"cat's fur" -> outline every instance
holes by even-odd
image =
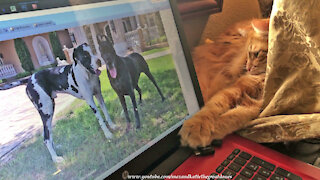
[[[202,109],[191,118],[185,121],[179,133],[181,137],[181,141],[182,145],[187,145],[193,148],[201,147],[209,145],[213,139],[221,139],[226,135],[244,127],[247,122],[259,116],[262,103],[262,98],[266,67],[268,43],[268,18],[261,20],[255,20],[239,23],[229,29],[216,40],[211,43],[196,48],[193,54],[194,62],[201,89],[204,97],[205,105]]]

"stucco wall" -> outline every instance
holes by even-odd
[[[4,63],[7,64],[13,64],[15,68],[17,73],[25,72],[21,65],[19,58],[16,52],[14,44],[14,40],[7,40],[9,41],[4,41],[0,42],[0,53],[2,53],[4,58]],[[35,68],[36,69],[40,67],[37,57],[33,48],[32,42],[33,38],[37,36],[41,36],[47,40],[49,44],[52,53],[52,49],[49,38],[49,34],[41,34],[39,35],[31,36],[22,38],[27,46],[31,56],[31,59]],[[60,39],[62,43],[60,44],[64,45],[65,44],[72,47],[72,44],[67,31],[60,31],[59,33],[58,31],[59,39]]]
[[[0,53],[2,53],[4,58],[3,57],[4,63],[5,64],[13,64],[16,71],[18,73],[24,72],[23,68],[22,67],[18,56],[15,50],[14,44],[14,40],[7,40],[9,41],[4,41],[0,42]]]
[[[35,38],[37,36],[41,36],[47,40],[49,44],[51,52],[51,54],[52,52],[53,54],[52,49],[50,42],[49,35],[48,33],[44,34],[41,34],[33,36],[29,36],[22,39],[25,41],[25,42],[29,50],[33,64],[34,64],[34,68],[36,69],[41,67],[39,63],[38,59],[34,50],[32,43],[33,38]]]
[[[115,19],[117,20],[113,20],[115,25],[116,30],[116,34],[115,32],[111,30],[112,37],[114,42],[114,47],[116,51],[117,54],[123,56],[121,55],[125,55],[127,51],[127,45],[124,34],[125,34],[125,31],[122,23],[122,19]]]
[[[73,47],[69,34],[68,30],[64,30],[60,31],[57,31],[57,33],[62,49],[64,45],[68,48],[72,48]]]
[[[108,22],[103,22],[95,24],[96,26],[95,27],[96,33],[100,34],[104,34],[105,36],[106,31],[105,33],[105,28],[107,24],[108,26]],[[112,38],[111,36],[110,38]]]

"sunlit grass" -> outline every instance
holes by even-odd
[[[155,53],[164,51],[169,49],[169,47],[164,47],[162,48],[158,48],[146,51],[145,51],[140,54],[144,56],[149,55]]]

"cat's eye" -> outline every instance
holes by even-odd
[[[258,58],[258,57],[260,53],[260,51],[256,51],[258,52],[249,52],[249,58],[252,59]]]
[[[260,51],[256,52],[254,52],[254,56],[256,59],[259,55]]]
[[[259,56],[263,56],[263,58],[266,54],[267,56],[268,51],[264,50],[258,50],[260,51],[253,52],[249,52],[249,58],[252,59],[258,58]]]

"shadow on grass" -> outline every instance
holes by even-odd
[[[113,139],[106,139],[94,115],[89,107],[80,100],[76,100],[56,124],[53,131],[53,137],[57,153],[64,156],[65,162],[61,164],[57,167],[52,161],[48,151],[43,143],[43,137],[38,135],[29,141],[20,149],[13,153],[13,159],[0,167],[0,179],[64,179],[90,179],[104,171],[109,169],[117,163],[137,150],[186,116],[187,111],[180,87],[178,79],[172,63],[161,68],[158,67],[157,61],[148,61],[151,70],[158,84],[166,98],[166,101],[162,102],[159,94],[151,82],[145,75],[141,75],[139,82],[142,92],[143,104],[138,106],[142,127],[138,132],[134,129],[127,133],[125,133],[126,122],[124,117],[122,108],[116,94],[111,88],[106,77],[106,71],[101,75],[102,92],[108,108],[109,113],[114,122],[121,128],[115,132]],[[126,98],[132,124],[134,124],[135,120],[133,115],[131,101]],[[53,174],[59,169],[62,171],[57,174]],[[164,59],[171,59],[167,55]]]

